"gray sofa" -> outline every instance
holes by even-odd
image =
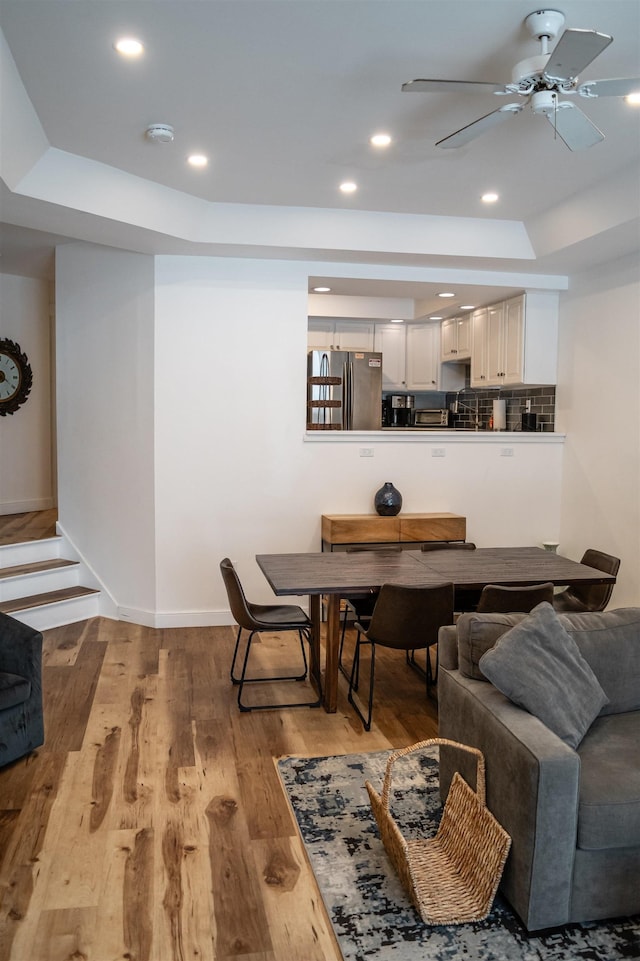
[[[44,742],[42,691],[42,634],[8,615],[0,612],[0,767],[29,753]]]
[[[439,637],[440,668],[439,683],[439,735],[479,748],[486,757],[488,807],[513,838],[500,889],[530,931],[576,922],[632,915],[640,912],[640,607],[598,613],[553,615],[573,640],[608,699],[575,749],[531,713],[514,703],[485,678],[479,665],[485,651],[497,652],[496,642],[514,626],[524,624],[525,615],[463,614],[455,627],[442,627]],[[441,792],[444,800],[456,768],[473,784],[474,773],[453,752],[441,751]]]

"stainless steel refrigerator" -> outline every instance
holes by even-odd
[[[307,429],[381,430],[382,371],[382,354],[378,352],[354,351],[313,350],[308,353],[307,387]]]

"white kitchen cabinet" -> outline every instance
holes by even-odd
[[[362,350],[369,351],[374,350],[374,324],[370,322],[308,318],[308,349]]]
[[[474,311],[471,318],[471,357],[470,386],[476,388],[487,385],[488,371],[487,351],[488,343],[488,309],[484,307]]]
[[[495,305],[475,311],[471,319],[472,350],[471,365],[471,387],[514,386],[524,384],[552,384],[556,383],[557,357],[557,317],[558,295],[554,292],[532,291]]]
[[[405,390],[407,386],[406,379],[406,331],[404,325],[398,324],[375,324],[374,350],[382,352],[382,385],[383,391],[395,389]]]
[[[440,331],[437,324],[417,324],[408,326],[406,331],[407,345],[406,355],[407,359],[407,387],[412,390],[421,391],[438,390],[438,385],[440,361]]]
[[[444,362],[465,360],[471,358],[471,319],[470,314],[449,319],[441,322],[441,358]]]
[[[440,363],[441,351],[440,347],[441,331],[438,323],[412,324],[406,328],[407,345],[406,354],[406,375],[407,389],[415,391],[456,390],[461,389],[465,383],[465,369],[462,364]]]

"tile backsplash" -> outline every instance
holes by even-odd
[[[504,399],[506,403],[506,430],[511,431],[521,430],[522,415],[526,410],[529,401],[529,410],[537,415],[537,431],[553,432],[555,428],[555,386],[536,387],[472,390],[468,388],[457,393],[446,393],[446,402],[449,407],[458,399],[459,405],[457,425],[470,428],[474,427],[476,401],[481,429],[488,429],[493,410],[493,400]]]

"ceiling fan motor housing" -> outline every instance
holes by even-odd
[[[522,85],[527,86],[531,83],[539,80],[543,73],[549,59],[549,55],[540,54],[528,58],[517,63],[513,69],[512,74],[512,83],[516,85]]]

